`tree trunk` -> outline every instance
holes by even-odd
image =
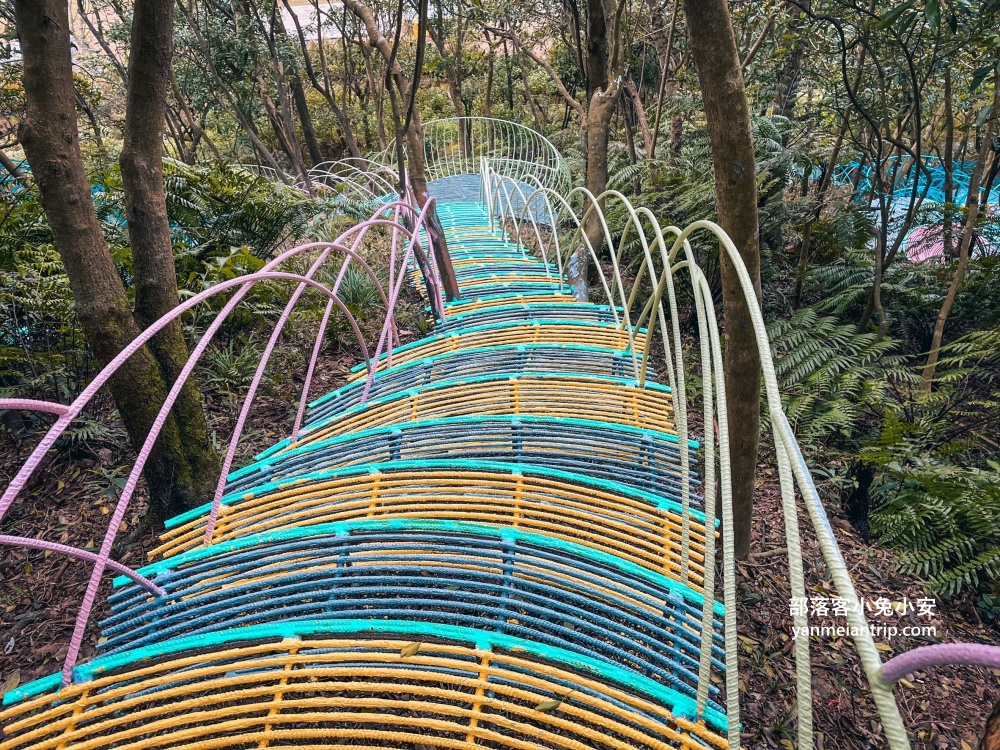
[[[522,81],[526,103],[527,103],[531,112],[535,125],[537,131],[542,133],[543,129],[539,108],[531,92],[528,79],[528,70],[523,56],[518,56],[518,62],[521,74]]]
[[[979,209],[981,212],[985,210],[989,200],[989,197],[998,176],[1000,176],[1000,151],[993,154],[994,156],[989,173],[983,187],[983,193],[980,199],[980,205]]]
[[[954,191],[954,119],[951,72],[951,67],[946,64],[944,74],[944,97],[945,139],[943,160],[944,162],[945,178],[943,187],[944,197],[943,228],[944,254],[945,258],[952,258],[954,247],[953,237]]]
[[[751,279],[759,302],[761,293],[755,160],[749,111],[737,47],[726,0],[684,0],[691,47],[698,74],[712,149],[719,224],[728,234],[738,249]],[[734,527],[732,531],[738,560],[749,556],[755,475],[759,438],[761,367],[749,306],[734,267],[724,252],[720,252],[725,322],[726,354],[724,369],[730,427],[729,432],[733,479]]]
[[[417,107],[414,103],[413,113],[410,125],[405,134],[405,139],[407,154],[407,169],[410,183],[420,209],[425,207],[429,199],[424,158],[424,142],[423,129]],[[435,208],[431,207],[427,213],[427,217],[431,246],[441,279],[447,301],[456,301],[460,299],[460,292],[443,229]]]
[[[309,110],[304,88],[298,73],[290,75],[289,85],[298,116],[303,129],[303,135],[310,157],[312,168],[323,162],[323,157],[320,150]]]
[[[1000,700],[994,706],[992,711],[986,722],[980,742],[978,745],[978,750],[1000,750]]]
[[[170,86],[173,33],[174,0],[136,0],[134,7],[123,145],[120,164],[136,282],[135,318],[143,329],[171,311],[179,302],[172,243],[164,193],[162,154],[166,103]],[[178,440],[172,444],[160,439],[163,469],[172,472],[169,496],[160,498],[163,513],[194,506],[210,497],[218,479],[219,461],[209,442],[207,424],[194,380],[188,380],[173,409]],[[176,320],[150,341],[149,346],[168,385],[172,385],[189,357],[180,322]]]
[[[596,198],[606,190],[608,177],[608,146],[611,121],[621,94],[624,70],[620,22],[613,6],[608,9],[602,0],[587,0],[585,75],[588,104],[585,117],[584,132],[586,160],[585,186]],[[603,228],[596,211],[590,213],[583,226],[583,230],[595,252],[599,252],[604,240]],[[588,267],[591,257],[584,246],[576,250],[574,273],[582,278],[589,278]],[[577,298],[585,301],[586,287],[578,281],[573,284]]]
[[[778,76],[772,102],[771,114],[789,118],[796,99],[796,93],[801,77],[801,69],[805,51],[806,31],[804,20],[804,13],[791,2],[785,2],[792,14],[788,24],[786,34],[793,39],[791,50]],[[812,3],[806,0],[804,6],[808,11]]]
[[[288,180],[283,170],[277,161],[261,140],[257,129],[252,119],[244,112],[236,98],[221,76],[213,60],[211,48],[209,43],[200,30],[193,10],[194,0],[189,8],[180,0],[178,4],[187,19],[189,27],[204,56],[204,69],[212,79],[218,91],[220,91],[233,111],[234,115],[260,156],[275,170],[281,180],[287,184]]]
[[[326,83],[321,83],[312,65],[306,38],[300,23],[288,0],[283,0],[284,7],[288,10],[292,18],[298,37],[307,75],[313,88],[324,96],[341,125],[347,146],[352,157],[361,157],[362,153],[357,143],[350,125],[349,119],[337,102],[330,86]],[[325,75],[325,56],[322,29],[322,23],[318,2],[314,5],[317,15],[317,46],[320,57],[320,63]]]
[[[651,133],[645,108],[638,90],[633,80],[630,78],[625,81],[628,92],[629,92],[642,136],[644,149],[646,153],[647,158],[653,158],[654,148],[653,138]]]
[[[815,204],[812,215],[803,227],[799,257],[795,272],[792,299],[792,309],[797,309],[801,302],[801,294],[808,265],[809,251],[813,226],[820,217],[824,206],[824,200],[832,179],[832,174],[839,159],[839,155],[849,126],[849,118],[852,108],[850,104],[844,111],[834,145],[826,165],[815,199]]]
[[[508,111],[513,112],[513,93],[512,74],[507,44],[507,40],[505,38],[503,45],[507,85],[507,89],[506,90]]]
[[[221,155],[213,141],[204,130],[197,118],[184,99],[177,85],[173,72],[171,72],[171,86],[172,92],[177,102],[179,110],[187,121],[187,125],[194,135],[194,140],[195,162],[196,160],[196,147],[198,142],[203,140],[212,152],[216,160],[221,161],[222,159]]]
[[[940,353],[945,326],[969,265],[971,245],[979,209],[978,194],[991,144],[996,120],[1000,106],[1000,75],[995,85],[994,100],[994,113],[986,127],[976,164],[969,184],[967,202],[967,215],[960,242],[959,256],[955,272],[935,324],[929,355],[922,372],[922,391],[930,392]]]
[[[397,127],[397,146],[400,138],[404,139],[407,155],[407,174],[419,206],[423,208],[429,200],[424,155],[424,145],[423,130],[413,82],[407,79],[389,43],[379,29],[372,10],[359,0],[344,0],[345,5],[364,25],[371,44],[391,66],[390,73],[402,103],[412,102],[412,114],[409,125],[404,134],[399,131],[403,124]],[[427,214],[434,256],[436,260],[447,301],[460,300],[460,293],[443,229],[435,209],[431,207]]]
[[[17,23],[22,50],[27,115],[21,124],[20,138],[33,169],[47,217],[74,294],[78,318],[98,361],[104,366],[141,332],[129,306],[127,295],[103,237],[93,205],[90,188],[82,160],[76,117],[67,3],[56,0],[16,0]],[[152,495],[151,511],[155,517],[170,514],[207,500],[219,470],[214,455],[186,444],[190,438],[204,438],[191,432],[193,424],[205,424],[197,403],[198,414],[192,416],[182,407],[174,410],[164,428],[144,472]],[[134,447],[140,448],[166,395],[168,385],[150,347],[140,348],[110,380],[110,389]],[[144,285],[142,294],[145,306],[150,309],[161,297]],[[137,275],[141,266],[147,280],[149,268],[137,258]],[[175,353],[182,363],[187,352]],[[137,6],[136,20],[145,17]],[[143,57],[134,50],[133,60]],[[168,275],[175,276],[172,263]]]
[[[674,76],[671,56],[681,0],[672,0],[672,7],[669,31],[664,40],[661,34],[652,34],[652,40],[661,62],[660,77],[652,134],[652,145],[650,151],[650,158],[654,158],[658,138],[665,93],[672,97],[676,94],[676,80]],[[651,25],[655,28],[659,25],[656,7],[652,0],[646,0],[650,11]],[[666,88],[671,80],[674,84],[671,91]]]

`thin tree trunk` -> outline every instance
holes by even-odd
[[[793,309],[797,309],[801,301],[801,294],[808,265],[809,251],[813,226],[820,216],[824,206],[824,199],[831,183],[832,173],[836,166],[845,136],[848,128],[851,109],[849,104],[842,117],[841,123],[815,199],[815,206],[812,217],[808,220],[803,228],[799,257],[795,272],[792,305]]]
[[[263,103],[276,135],[304,187],[312,194],[313,190],[310,178],[302,154],[295,128],[288,83],[290,74],[294,74],[294,69],[288,70],[278,52],[275,36],[279,28],[283,36],[288,36],[285,32],[276,0],[271,0],[269,17],[266,25],[253,0],[245,0],[244,7],[249,11],[247,15],[255,21],[261,35],[265,38],[272,65],[274,83],[277,102],[270,98],[266,81],[262,75],[258,72],[258,82],[260,86]]]
[[[0,151],[0,162],[12,177],[26,185],[27,181],[25,174],[1,148]]]
[[[41,192],[42,203],[74,294],[78,319],[99,363],[105,365],[139,334],[140,328],[132,314],[123,284],[101,233],[81,155],[76,116],[67,4],[58,0],[16,0],[16,13],[24,66],[24,82],[27,114],[20,127],[20,137]],[[207,500],[219,468],[212,455],[183,444],[187,436],[195,437],[187,418],[199,418],[176,408],[164,428],[144,472],[153,498],[151,509],[155,515],[173,512]],[[108,385],[134,448],[140,448],[168,391],[161,367],[149,347],[141,347],[118,371]],[[205,460],[204,471],[197,471],[188,450],[194,451]],[[146,288],[142,295],[148,309],[160,298]]]
[[[204,56],[204,65],[215,85],[217,90],[221,92],[232,110],[237,120],[259,154],[276,172],[283,182],[287,182],[284,171],[262,141],[256,127],[253,122],[242,109],[230,90],[226,85],[213,61],[211,54],[211,47],[198,27],[196,19],[191,8],[184,5],[183,0],[178,0],[178,4],[187,19],[190,28]]]
[[[626,88],[631,98],[642,136],[644,148],[647,158],[653,158],[653,138],[650,129],[645,109],[637,87],[632,78],[626,80]]]
[[[753,285],[759,303],[761,293],[756,174],[754,151],[749,111],[736,43],[726,0],[684,0],[691,48],[697,70],[712,148],[719,223],[737,247]],[[749,556],[755,475],[759,439],[761,367],[749,305],[733,264],[724,252],[720,251],[725,321],[726,355],[724,370],[730,428],[729,435],[732,466],[734,523],[732,532],[738,560]]]
[[[319,148],[301,79],[294,63],[286,64],[279,59],[274,38],[275,32],[279,32],[284,39],[289,37],[276,0],[271,0],[270,34],[268,38],[268,43],[276,73],[276,80],[279,84],[279,94],[283,105],[282,109],[288,121],[286,126],[290,131],[289,136],[298,151],[291,114],[287,102],[288,98],[292,100],[301,125],[308,152],[310,153],[311,166],[315,166],[323,161]],[[287,78],[287,85],[290,97],[285,96],[281,90],[283,78]],[[306,185],[311,188],[310,180],[306,174]],[[297,24],[297,17],[295,13],[291,14]]]
[[[490,41],[488,32],[484,32],[484,36],[487,42],[489,49],[488,56],[488,65],[486,86],[484,98],[484,115],[488,118],[492,118],[492,96],[494,80],[495,60],[495,50],[493,45]]]
[[[415,100],[416,93],[413,82],[407,79],[389,43],[379,29],[372,10],[359,0],[344,0],[345,8],[349,9],[364,25],[371,44],[391,67],[389,71],[401,101],[412,103],[412,113],[409,126],[402,134],[397,127],[397,143],[404,138],[407,155],[407,174],[419,206],[424,209],[429,199],[424,156],[424,139],[419,110]],[[441,223],[437,215],[436,209],[432,206],[427,215],[433,249],[447,301],[460,300],[460,292]]]
[[[943,161],[944,161],[945,177],[943,189],[944,199],[943,227],[944,253],[945,258],[953,257],[954,244],[953,240],[954,186],[954,119],[951,72],[951,66],[946,64],[944,74],[944,101],[945,137]]]
[[[503,44],[507,84],[507,100],[508,110],[512,112],[513,110],[513,96],[512,75],[507,44],[507,40],[505,38]]]
[[[650,152],[651,159],[655,154],[664,102],[664,96],[666,92],[672,95],[676,92],[667,91],[668,81],[674,80],[671,58],[673,43],[681,0],[673,0],[673,5],[669,32],[662,56],[661,69],[661,76],[654,119],[652,135],[652,146]],[[653,5],[649,2],[651,14],[653,13]]]
[[[788,24],[787,34],[793,38],[792,47],[788,57],[779,74],[772,101],[772,114],[788,118],[795,105],[796,93],[801,77],[801,71],[805,50],[805,41],[804,14],[792,2],[785,2],[792,14]],[[807,11],[811,8],[811,0],[805,0],[803,5]]]
[[[813,226],[820,216],[824,206],[824,199],[831,183],[833,172],[836,167],[843,144],[849,128],[853,105],[848,105],[844,111],[831,153],[817,191],[815,208],[812,217],[804,226],[800,249],[800,253],[795,273],[792,307],[797,309],[801,301],[801,295],[807,268]],[[857,90],[861,83],[866,57],[866,49],[862,47],[858,60],[852,85],[852,90]]]
[[[980,199],[980,212],[985,211],[992,190],[997,178],[1000,173],[1000,151],[994,153],[994,156],[988,176],[983,187],[983,193]]]
[[[176,100],[181,112],[187,120],[188,126],[194,134],[196,141],[204,140],[216,159],[222,161],[221,155],[213,140],[208,136],[183,97],[177,85],[173,71],[171,71],[171,86],[173,95]]]
[[[968,211],[961,238],[957,267],[936,321],[929,355],[922,372],[922,391],[930,392],[940,354],[945,326],[958,293],[961,288],[969,264],[971,244],[979,211],[978,195],[986,162],[991,145],[996,119],[1000,113],[1000,75],[995,85],[993,114],[986,128],[974,170],[969,185],[968,197],[966,203]]]
[[[76,98],[78,106],[82,109],[90,124],[93,134],[95,143],[102,156],[107,157],[105,146],[100,129],[100,127],[92,108],[78,92]]]
[[[283,4],[292,17],[299,41],[307,76],[314,89],[324,96],[341,125],[349,151],[353,157],[362,157],[362,152],[358,146],[348,118],[342,109],[338,104],[328,83],[321,83],[317,76],[312,64],[305,36],[301,25],[288,0],[283,0]],[[317,45],[320,56],[320,63],[325,74],[325,55],[324,50],[321,20],[317,1],[315,6],[317,13]]]
[[[136,0],[134,6],[123,144],[120,163],[136,284],[135,318],[144,329],[172,310],[179,302],[171,236],[165,198],[162,165],[163,130],[171,70],[174,0]],[[211,447],[200,395],[193,380],[187,381],[174,408],[177,432],[160,439],[159,446],[172,474],[170,496],[163,499],[163,513],[194,506],[209,497],[218,479],[219,459]],[[180,322],[176,320],[151,340],[149,345],[167,383],[172,384],[189,358]]]
[[[311,162],[310,166],[314,167],[323,162],[323,157],[319,147],[302,82],[297,73],[290,76],[289,85],[299,120],[302,126],[304,139],[309,153]]]
[[[776,15],[776,11],[772,10],[771,14],[769,15],[761,32],[755,42],[747,52],[741,63],[741,69],[745,70],[746,68],[756,55],[760,49],[763,43],[774,27]]]
[[[365,64],[365,70],[368,83],[368,89],[374,101],[374,112],[377,128],[377,134],[380,150],[384,151],[388,145],[388,139],[386,133],[383,113],[385,93],[384,76],[375,76],[368,46],[364,40],[359,28],[358,46]]]
[[[95,12],[95,19],[96,23],[91,21],[83,0],[77,0],[77,6],[80,17],[107,56],[112,65],[118,73],[123,84],[127,86],[127,73],[125,65],[120,61],[113,47],[109,44],[103,29],[100,11]]]
[[[525,97],[534,120],[536,129],[541,133],[543,129],[539,109],[530,90],[528,79],[528,72],[523,55],[517,57],[521,74]]]

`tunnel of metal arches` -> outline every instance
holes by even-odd
[[[225,290],[238,290],[192,351],[189,374],[225,317],[256,283],[291,283],[295,289],[269,341],[240,413],[214,501],[169,520],[148,565],[136,571],[110,560],[110,550],[149,452],[140,451],[98,554],[28,538],[0,537],[0,542],[57,551],[90,562],[95,567],[61,673],[4,693],[0,749],[326,747],[433,748],[731,748],[740,747],[733,549],[724,535],[717,559],[717,529],[732,520],[722,353],[711,292],[691,254],[682,263],[666,249],[689,253],[686,236],[704,230],[739,264],[736,247],[709,221],[665,230],[648,211],[642,242],[655,295],[637,310],[618,270],[604,288],[609,304],[579,302],[565,284],[558,234],[569,226],[562,250],[582,241],[566,163],[551,142],[528,128],[496,120],[469,118],[425,123],[425,156],[440,225],[431,225],[410,191],[398,196],[388,155],[321,165],[310,177],[345,198],[373,203],[373,214],[331,243],[313,243],[286,251],[253,274],[221,283],[181,304],[175,317]],[[310,285],[328,297],[290,435],[235,469],[232,462],[261,375],[300,294]],[[799,490],[839,594],[858,600],[808,471],[783,411],[760,310],[752,303],[780,478],[792,595],[805,596],[795,490]],[[375,226],[391,237],[383,324],[372,350],[336,292],[350,262],[371,273],[356,249]],[[339,389],[307,402],[328,320],[337,311],[351,323],[364,356]],[[700,337],[702,436],[690,430],[673,274],[689,273]],[[44,454],[120,364],[116,359],[70,407],[27,400],[0,404],[58,414],[58,420],[0,498],[0,518],[20,493]],[[891,748],[909,747],[893,694],[861,612],[856,642]],[[445,304],[434,274],[418,270],[414,252],[440,230],[446,235],[462,298]],[[392,310],[405,283],[427,302],[428,332],[400,345]],[[118,572],[94,658],[76,663],[103,570]],[[799,747],[811,746],[808,638],[794,643]],[[315,275],[334,252],[343,263],[328,288]],[[654,332],[665,355],[649,366]],[[658,277],[652,259],[658,240],[663,260]],[[309,259],[305,274],[282,264]],[[621,196],[639,232],[639,212]]]
[[[9,748],[114,743],[135,735],[139,746],[284,745],[295,739],[322,744],[338,737],[356,745],[458,747],[599,747],[726,746],[727,723],[718,685],[699,680],[699,667],[722,671],[721,606],[704,594],[705,522],[696,472],[683,472],[668,386],[636,381],[632,350],[644,333],[624,331],[611,307],[575,302],[550,264],[533,257],[490,221],[479,170],[483,159],[512,181],[508,209],[540,186],[563,188],[569,177],[559,153],[533,130],[486,120],[456,142],[445,131],[455,123],[427,123],[430,193],[435,198],[463,295],[426,336],[379,358],[374,379],[361,363],[345,386],[309,404],[301,430],[230,474],[208,542],[204,541],[212,510],[206,506],[169,521],[153,563],[139,572],[164,591],[156,597],[135,582],[118,579],[96,658],[74,668],[71,684],[56,692],[57,677],[28,685],[5,697]],[[410,268],[409,280],[426,296],[420,277]],[[44,707],[41,714],[18,716],[25,706]],[[708,613],[707,645],[702,643],[704,612]]]

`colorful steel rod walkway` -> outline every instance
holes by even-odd
[[[0,537],[0,542],[57,551],[95,564],[63,671],[5,694],[1,749],[300,747],[319,748],[739,748],[740,734],[736,655],[735,572],[731,545],[722,544],[721,585],[716,583],[716,531],[732,518],[722,353],[710,293],[686,238],[709,231],[738,262],[732,243],[710,222],[671,229],[615,192],[603,197],[631,217],[614,241],[600,212],[615,271],[601,283],[610,306],[577,302],[563,284],[566,250],[587,244],[578,227],[598,202],[583,190],[561,195],[562,162],[545,163],[540,177],[524,166],[541,161],[523,149],[499,170],[491,154],[472,151],[469,135],[485,129],[496,142],[505,130],[471,122],[455,156],[438,164],[444,181],[478,167],[481,200],[443,201],[438,207],[464,298],[444,306],[431,334],[399,347],[393,310],[407,279],[431,301],[441,298],[436,276],[415,271],[429,228],[409,195],[379,204],[371,217],[336,240],[286,251],[258,273],[232,280],[185,302],[171,318],[226,290],[229,298],[194,350],[182,383],[227,317],[259,281],[290,285],[293,290],[256,373],[225,459],[226,474],[212,503],[170,520],[151,564],[137,572],[110,560],[110,550],[158,430],[139,454],[98,553],[20,537]],[[298,299],[309,290],[328,298],[290,437],[228,474],[269,358]],[[759,312],[758,329],[783,494],[792,594],[805,595],[795,490],[799,490],[840,596],[857,600],[821,505],[782,410]],[[926,665],[956,661],[995,663],[997,654],[967,647],[909,653],[883,667],[868,631],[856,638],[890,746],[909,747],[889,682]],[[345,387],[305,405],[318,356],[334,307],[350,324],[364,357]],[[27,401],[0,402],[0,406],[56,414],[56,423],[0,500],[2,517],[55,440],[124,359],[168,321],[160,321],[69,406]],[[689,279],[699,332],[703,442],[691,441],[675,283]],[[352,262],[371,276],[387,309],[378,339],[370,348],[337,291]],[[95,659],[76,663],[101,576],[108,568],[118,573]],[[811,747],[811,700],[807,638],[796,640],[799,747]],[[647,261],[630,289],[617,270],[630,233],[639,237]],[[385,287],[359,252],[378,237],[389,250],[388,282]],[[384,173],[355,180],[356,165],[337,174],[359,188],[382,192]],[[664,353],[662,385],[646,363],[656,334]],[[342,259],[329,287],[316,274],[332,256]],[[638,294],[644,274],[651,297]],[[859,609],[850,625],[865,626]]]

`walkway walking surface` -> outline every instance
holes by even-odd
[[[231,476],[210,545],[204,544],[209,508],[199,508],[170,521],[151,565],[140,571],[167,592],[156,598],[130,581],[118,580],[97,658],[76,668],[73,684],[57,692],[58,676],[26,685],[4,697],[7,748],[164,747],[601,748],[726,747],[726,719],[718,687],[723,675],[722,605],[703,598],[705,528],[696,476],[683,480],[669,387],[636,381],[634,349],[642,350],[645,334],[622,329],[613,308],[576,302],[554,269],[491,226],[483,204],[453,200],[439,205],[463,298],[446,306],[446,317],[426,337],[381,358],[370,394],[363,396],[367,370],[356,367],[348,384],[314,402],[298,439],[281,441]]]

